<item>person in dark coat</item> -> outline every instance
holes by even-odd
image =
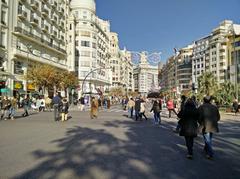
[[[203,135],[205,143],[204,150],[206,152],[206,156],[208,159],[212,159],[213,157],[212,141],[213,133],[218,132],[219,132],[218,123],[218,122],[220,119],[220,114],[218,109],[215,105],[211,104],[211,97],[207,96],[208,97],[204,97],[204,104],[202,104],[199,108],[199,120]]]
[[[136,98],[135,103],[135,120],[137,121],[139,119],[140,115],[141,102],[139,98]]]
[[[153,104],[152,108],[150,112],[152,112],[153,110],[154,114],[154,124],[156,125],[161,123],[161,119],[160,115],[161,109],[162,111],[161,101],[159,101],[155,100],[153,103]]]
[[[184,95],[181,96],[181,101],[180,108],[179,112],[184,110],[185,104],[187,99],[188,98]],[[181,128],[179,121],[178,123],[175,130],[174,131],[174,132],[179,133],[180,129],[180,126]]]
[[[233,106],[233,107],[235,114],[236,115],[239,111],[240,106],[239,105],[237,99],[235,99],[232,106]]]
[[[194,138],[197,137],[198,129],[198,116],[199,114],[197,109],[195,105],[194,106],[194,102],[192,99],[188,99],[186,103],[185,104],[184,109],[182,110],[178,113],[178,117],[180,118],[179,122],[181,126],[179,135],[185,137],[186,144],[188,152],[187,157],[187,158],[192,159],[193,153],[193,148]]]

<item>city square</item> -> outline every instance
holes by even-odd
[[[0,174],[0,178],[27,179],[71,179],[79,178],[88,179],[195,179],[240,179],[240,124],[240,0],[221,1],[215,0],[188,1],[184,0],[141,0],[135,1],[123,0],[119,1],[99,0],[0,0]]]
[[[111,178],[168,178],[173,179],[178,178],[189,179],[194,177],[201,178],[239,178],[239,154],[240,150],[239,125],[239,116],[222,114],[222,118],[220,124],[220,133],[214,136],[213,146],[217,156],[211,161],[207,160],[203,154],[203,139],[201,135],[198,136],[194,145],[194,156],[193,161],[186,160],[185,155],[185,148],[184,140],[171,130],[175,127],[177,121],[175,117],[169,119],[165,117],[165,111],[162,115],[162,126],[154,126],[151,118],[152,114],[148,113],[149,121],[135,121],[126,117],[126,112],[115,106],[108,111],[100,111],[98,119],[89,119],[89,112],[70,111],[70,116],[73,117],[66,122],[55,122],[53,119],[53,112],[33,113],[28,117],[24,118],[18,118],[14,121],[9,120],[0,122],[0,137],[1,145],[0,168],[1,178]]]

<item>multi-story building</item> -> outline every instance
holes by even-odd
[[[145,95],[152,90],[157,89],[159,88],[158,79],[158,66],[152,66],[148,63],[147,58],[146,52],[142,52],[140,56],[140,62],[134,69],[133,73],[134,83],[134,87],[135,91],[141,94],[141,95]]]
[[[185,91],[187,91],[191,90],[192,78],[192,57],[193,45],[189,45],[189,46],[180,49],[178,55],[176,56],[177,74],[176,72],[177,82],[177,87],[176,89],[179,94]]]
[[[5,57],[4,68],[11,74],[7,81],[7,87],[11,89],[10,92],[14,95],[23,91],[33,91],[38,89],[24,79],[24,75],[26,74],[27,70],[32,64],[39,63],[49,64],[58,68],[67,70],[69,68],[66,56],[66,11],[68,7],[68,1],[64,0],[53,0],[49,1],[43,0],[2,0],[1,3],[2,10],[1,17],[1,37],[2,45],[7,47],[5,53]]]
[[[227,48],[228,46],[228,57],[229,61],[228,66],[228,79],[234,84],[240,84],[240,25],[235,24],[231,27],[230,32],[228,35]]]
[[[124,88],[126,92],[131,91],[133,91],[133,84],[134,86],[133,79],[133,65],[131,61],[131,53],[125,49],[120,51],[118,39],[118,34],[113,32],[111,32],[110,39],[110,53],[111,57],[110,60],[112,71],[112,87],[120,87]]]
[[[209,62],[206,62],[206,71],[209,71],[213,73],[216,77],[217,81],[219,84],[224,83],[227,79],[227,66],[228,62],[227,53],[227,38],[226,36],[229,32],[230,27],[233,25],[233,22],[228,20],[224,20],[226,21],[221,22],[219,26],[217,28],[213,29],[212,34],[209,40],[209,47],[210,45],[209,52]]]
[[[110,23],[101,19],[96,16],[96,4],[94,0],[72,0],[70,4],[71,9],[71,13],[69,23],[69,40],[72,44],[72,46],[68,48],[73,50],[71,58],[73,60],[74,58],[75,69],[78,75],[80,82],[81,87],[82,85],[81,91],[79,91],[79,95],[85,93],[94,92],[92,93],[98,92],[95,90],[100,90],[103,92],[111,85],[112,77],[111,79],[110,58],[110,52],[109,54],[110,46]],[[86,79],[83,86],[84,78],[93,70],[94,70]]]
[[[4,89],[6,85],[6,83],[10,76],[8,65],[9,64],[8,59],[8,50],[9,40],[8,42],[10,32],[8,27],[9,19],[8,20],[10,11],[9,8],[9,0],[1,0],[0,3],[0,43],[0,96],[2,91],[1,89]]]
[[[203,74],[206,70],[206,62],[209,62],[209,41],[211,36],[207,36],[202,38],[201,38],[195,41],[194,42],[193,48],[192,65],[192,83],[193,83],[195,88],[197,88],[197,78]]]
[[[118,87],[123,85],[121,79],[121,55],[119,46],[118,35],[117,33],[111,32],[110,35],[110,53],[111,57],[110,60],[112,71],[112,87]]]

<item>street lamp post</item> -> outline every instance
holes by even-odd
[[[111,67],[106,67],[108,68],[99,67],[101,68],[97,68],[90,71],[85,77],[82,83],[82,97],[84,93],[84,85],[86,80],[89,76],[91,74],[96,71],[103,69],[111,69]],[[90,87],[90,94],[91,92],[91,85]],[[90,84],[91,84],[91,83],[90,82]]]

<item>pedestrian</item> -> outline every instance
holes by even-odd
[[[60,109],[62,122],[67,121],[69,106],[69,104],[66,98],[63,98],[63,99],[60,104],[60,108],[59,106]]]
[[[233,106],[233,107],[235,114],[236,116],[239,111],[240,106],[239,105],[237,99],[235,99],[232,106]]]
[[[157,100],[154,100],[153,103],[152,109],[149,111],[152,112],[153,110],[154,114],[154,124],[156,125],[161,123],[161,120],[160,113],[162,109],[161,103]]]
[[[99,108],[103,109],[102,108],[102,101],[100,96],[98,99],[98,104]]]
[[[215,133],[219,132],[218,123],[218,122],[220,119],[220,114],[218,109],[215,105],[211,104],[211,99],[213,99],[209,96],[205,96],[203,100],[204,102],[199,108],[199,116],[200,128],[202,132],[205,144],[204,149],[206,156],[208,159],[212,159],[214,154],[213,152],[212,143],[213,133]]]
[[[24,113],[21,115],[24,117],[29,116],[29,111],[28,113],[30,102],[30,100],[28,95],[25,95],[25,97],[22,101],[22,105],[24,109]]]
[[[51,107],[52,100],[48,95],[45,99],[45,102],[46,110],[51,112],[51,111],[52,105]]]
[[[98,116],[98,100],[94,97],[92,97],[91,100],[91,108],[90,115],[91,119],[97,118]]]
[[[111,103],[110,98],[108,98],[107,101],[107,109],[110,109]]]
[[[9,115],[9,110],[11,106],[11,102],[8,98],[7,96],[4,96],[1,103],[2,103],[1,112],[1,120],[7,120],[7,119]]]
[[[16,111],[18,106],[18,102],[16,97],[13,97],[11,100],[11,105],[10,109],[9,118],[11,118],[11,120],[14,120],[15,118],[14,119]]]
[[[146,121],[147,119],[148,121],[148,119],[145,114],[146,107],[146,103],[144,99],[142,98],[141,97],[140,104],[140,119],[142,120],[143,115]]]
[[[54,111],[54,120],[57,121],[59,120],[59,115],[60,109],[59,109],[61,101],[61,98],[59,94],[55,94],[55,95],[52,100]]]
[[[132,117],[131,118],[133,117],[133,112],[135,104],[134,100],[132,99],[134,98],[130,98],[130,99],[127,104],[128,112],[128,117]]]
[[[198,118],[199,116],[198,111],[195,105],[193,100],[191,99],[192,98],[188,99],[182,110],[178,113],[178,117],[180,118],[179,122],[181,126],[179,135],[185,137],[185,140],[188,153],[187,152],[187,157],[188,159],[192,159],[193,155],[193,150],[194,138],[197,137],[198,129]]]
[[[79,99],[80,103],[80,111],[83,111],[84,109],[85,104],[85,100],[83,96]]]
[[[181,98],[181,100],[179,112],[183,111],[185,106],[186,101],[187,99],[185,95],[182,95]],[[180,129],[180,126],[181,128],[179,121],[178,123],[175,130],[174,131],[174,132],[179,133]]]
[[[137,121],[140,117],[140,111],[141,103],[140,98],[136,98],[135,103],[135,120]]]
[[[39,112],[43,111],[42,112],[44,111],[46,106],[45,99],[42,97],[40,97],[40,101]]]
[[[169,112],[169,118],[171,118],[171,112],[174,112],[177,116],[177,113],[176,113],[173,100],[169,98],[167,102],[167,108]]]

